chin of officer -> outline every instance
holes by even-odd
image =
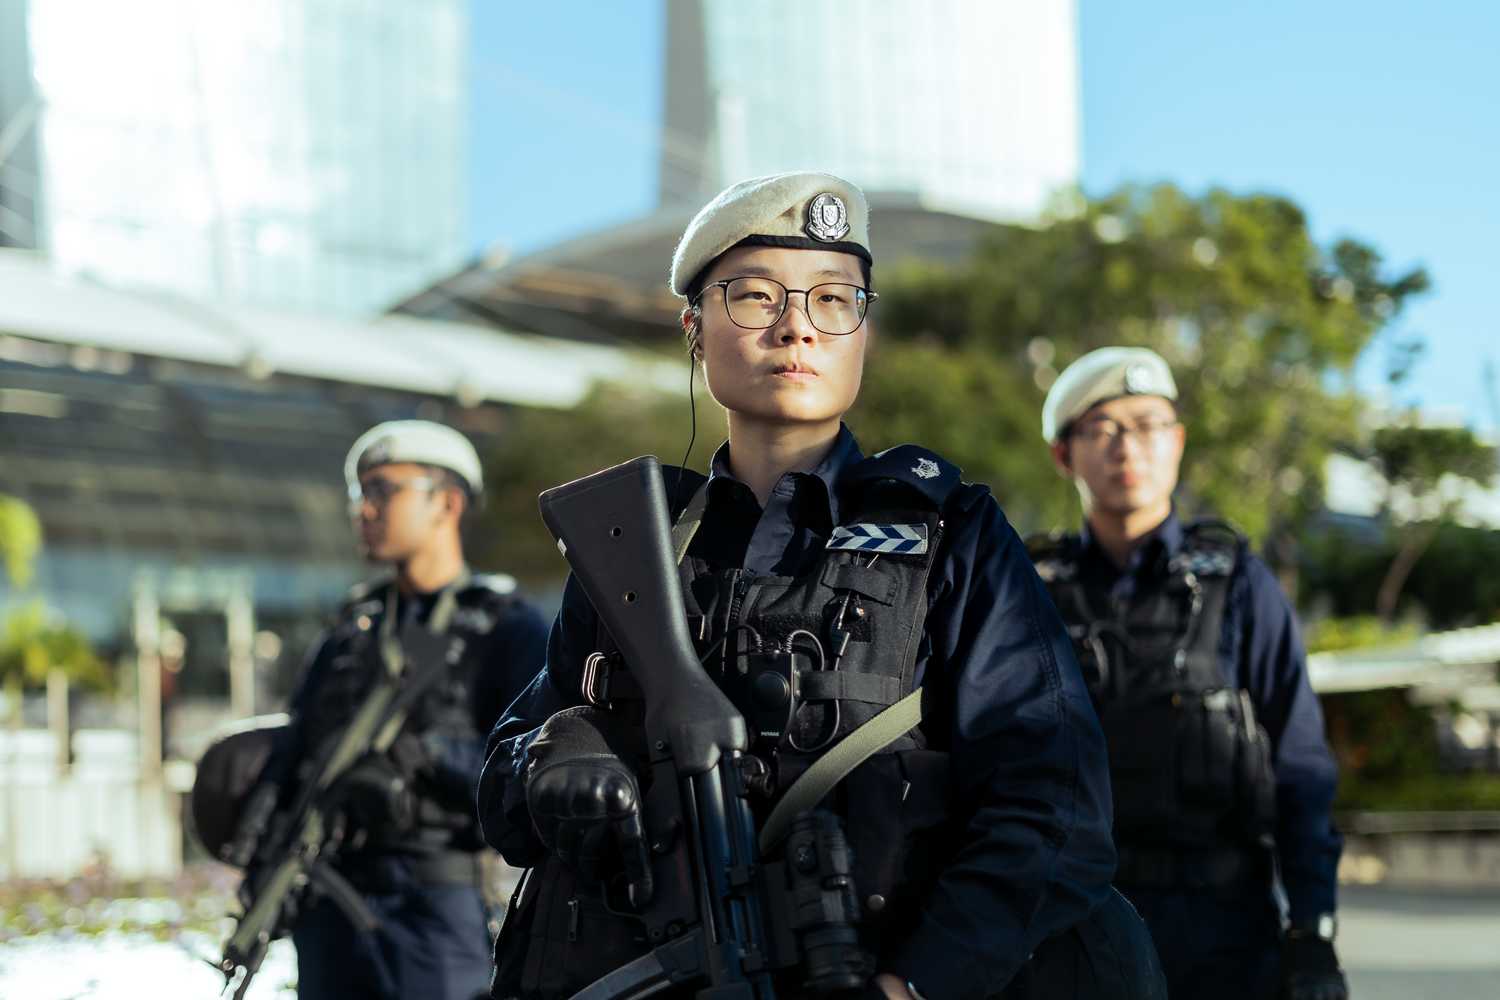
[[[1341,841],[1329,818],[1336,776],[1292,612],[1268,568],[1250,553],[1246,541],[1221,521],[1180,521],[1172,501],[1187,435],[1177,413],[1177,387],[1165,360],[1147,349],[1111,347],[1089,353],[1065,370],[1047,394],[1042,427],[1059,471],[1077,484],[1086,519],[1081,534],[1033,539],[1031,552],[1071,633],[1108,740],[1111,757],[1115,838],[1121,857],[1117,881],[1143,913],[1156,939],[1173,998],[1286,996],[1296,1000],[1341,1000],[1348,992],[1333,949],[1335,876]],[[1285,914],[1277,904],[1278,888],[1290,904]]]
[[[363,909],[335,893],[309,892],[285,918],[297,947],[299,995],[308,998],[366,996],[471,999],[487,990],[490,962],[488,919],[481,890],[480,837],[471,797],[482,764],[484,739],[507,705],[541,668],[547,627],[537,610],[514,595],[510,578],[471,574],[464,561],[459,523],[483,491],[480,461],[468,439],[448,427],[424,421],[396,421],[378,425],[354,443],[344,469],[359,547],[370,561],[391,566],[395,574],[358,587],[312,652],[290,703],[291,723],[276,742],[230,853],[249,860],[244,892],[253,898],[263,875],[279,859],[269,857],[279,809],[290,809],[301,788],[386,675],[400,675],[399,692],[415,685],[402,728],[384,751],[369,750],[338,777],[318,806],[328,816],[333,867],[361,897]],[[411,625],[434,635],[434,645],[418,650],[406,636]],[[376,922],[373,931],[358,927],[368,915]]]
[[[705,664],[750,721],[754,750],[781,789],[838,740],[919,686],[930,694],[925,720],[849,774],[824,801],[842,820],[853,850],[860,944],[872,954],[869,996],[955,998],[1023,995],[1152,996],[1154,958],[1143,928],[1108,886],[1113,864],[1103,741],[1070,647],[1019,541],[986,487],[960,483],[959,470],[928,450],[906,445],[866,458],[840,419],[855,401],[870,337],[871,268],[865,199],[856,187],[828,174],[789,174],[743,182],[718,195],[691,223],[673,261],[672,291],[686,299],[682,329],[711,394],[727,410],[730,440],[715,455],[709,476],[666,470],[675,513],[701,498],[701,522],[679,566],[690,626]],[[570,580],[549,643],[547,668],[492,737],[478,801],[487,838],[514,864],[538,866],[498,945],[497,995],[566,996],[648,948],[618,891],[622,860],[642,850],[643,747],[639,697],[575,580]],[[776,670],[795,671],[801,702],[777,701],[768,715],[760,687],[735,680]],[[762,817],[775,797],[772,790],[754,805]],[[805,996],[795,978],[781,995]]]

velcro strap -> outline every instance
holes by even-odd
[[[800,696],[805,701],[832,700],[860,702],[881,705],[895,704],[903,695],[901,677],[844,671],[820,671],[805,671],[799,674]]]

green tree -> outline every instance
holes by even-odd
[[[1183,481],[1188,504],[1218,511],[1258,538],[1287,531],[1322,503],[1322,463],[1334,445],[1354,440],[1359,402],[1349,378],[1354,362],[1412,295],[1428,287],[1423,270],[1388,275],[1376,250],[1350,239],[1322,248],[1312,238],[1301,210],[1286,198],[1263,194],[1237,195],[1217,189],[1195,199],[1168,184],[1147,188],[1128,187],[1101,199],[1071,204],[1040,228],[997,228],[967,268],[945,272],[929,265],[901,267],[882,280],[881,329],[891,339],[921,342],[961,352],[955,363],[974,368],[983,354],[996,374],[985,406],[935,430],[951,437],[987,434],[1018,457],[994,460],[1013,473],[995,485],[1003,503],[1013,509],[1041,511],[1046,525],[1057,526],[1070,511],[1053,484],[1038,442],[1040,403],[1057,371],[1088,350],[1111,344],[1148,345],[1173,365],[1182,396],[1180,408],[1190,433]],[[906,371],[910,404],[927,407],[927,369]],[[1042,471],[1016,470],[1023,455]]]
[[[19,721],[21,694],[24,689],[45,684],[49,673],[59,669],[70,681],[104,687],[108,678],[103,664],[93,653],[85,637],[48,610],[40,599],[31,599],[15,605],[0,623],[0,683],[7,695],[12,725]],[[32,579],[35,560],[41,549],[42,533],[39,520],[29,506],[15,498],[0,496],[0,557],[3,561],[6,578],[13,589],[24,594]]]
[[[1467,428],[1423,427],[1413,421],[1380,428],[1372,435],[1371,458],[1386,482],[1385,511],[1399,545],[1384,574],[1375,602],[1376,614],[1387,623],[1394,619],[1403,589],[1417,563],[1432,544],[1441,526],[1452,520],[1461,500],[1460,489],[1467,484],[1488,488],[1496,474],[1496,449],[1482,442]],[[1410,518],[1400,524],[1395,507],[1399,499],[1408,502]]]
[[[599,388],[573,410],[519,410],[500,448],[485,456],[490,489],[469,549],[476,564],[502,569],[533,585],[554,581],[565,575],[565,565],[540,520],[536,497],[543,490],[644,454],[655,454],[667,465],[681,462],[689,440],[691,423],[688,398],[607,386]],[[699,379],[696,391],[697,432],[690,464],[702,470],[725,435],[723,411],[711,400]]]

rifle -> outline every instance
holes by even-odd
[[[215,968],[225,976],[225,990],[243,973],[232,998],[241,1000],[263,961],[272,940],[284,932],[289,915],[313,889],[329,897],[360,931],[374,931],[379,922],[352,884],[332,866],[344,839],[344,826],[330,795],[339,778],[367,752],[386,752],[398,736],[411,705],[445,670],[449,639],[442,634],[452,613],[453,587],[448,588],[435,607],[428,628],[409,622],[394,641],[394,648],[383,641],[381,652],[387,666],[350,721],[315,760],[291,807],[272,824],[269,817],[251,817],[249,821],[270,827],[270,834],[254,847],[256,856],[266,858],[265,874],[258,879]],[[419,676],[403,685],[408,660],[420,665]],[[388,620],[395,610],[388,603],[386,613]]]
[[[652,857],[650,877],[630,885],[630,899],[644,921],[653,950],[585,987],[572,1000],[613,1000],[645,996],[671,985],[698,985],[698,1000],[775,1000],[771,971],[804,963],[809,985],[822,989],[856,988],[864,982],[864,970],[847,956],[858,951],[851,917],[859,912],[848,876],[850,855],[837,821],[829,814],[805,814],[795,821],[789,852],[800,864],[762,864],[748,793],[767,772],[764,763],[747,752],[750,744],[745,719],[700,665],[690,638],[669,528],[669,510],[658,460],[649,455],[541,493],[541,516],[643,692],[651,784],[645,796],[644,818]]]

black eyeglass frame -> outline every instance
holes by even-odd
[[[742,275],[735,278],[719,280],[706,284],[691,301],[695,307],[701,308],[701,300],[708,290],[716,287],[724,289],[723,302],[726,316],[737,328],[749,330],[761,330],[774,328],[784,316],[789,305],[792,292],[804,294],[804,312],[810,324],[821,333],[830,336],[850,336],[861,328],[868,314],[869,307],[878,299],[878,292],[849,282],[822,282],[806,290],[789,288],[776,279],[760,275]],[[766,326],[750,327],[736,321],[730,312],[727,291],[728,286],[735,281],[752,278],[776,283],[785,293],[780,312]],[[835,333],[822,329],[812,317],[810,306],[810,292],[826,285],[835,285],[857,289],[864,294],[864,307],[860,314],[860,321],[854,328],[844,333]]]

